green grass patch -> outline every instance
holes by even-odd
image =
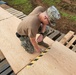
[[[71,16],[70,19],[74,21],[76,21],[76,16]]]
[[[15,7],[14,8],[19,10],[25,13],[26,14],[28,14],[34,9],[32,5],[30,0],[3,0],[6,1],[11,7]]]
[[[28,1],[26,0],[3,0],[5,1],[9,4],[16,5],[22,4]]]
[[[41,1],[49,6],[54,5],[56,5],[56,3],[60,3],[61,0],[43,0]]]
[[[62,16],[70,19],[71,20],[76,21],[76,16],[75,15],[71,15],[64,12],[60,12]]]

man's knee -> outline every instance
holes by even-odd
[[[34,53],[34,48],[31,42],[30,41],[29,37],[27,37],[26,40],[22,41],[21,42],[21,46],[29,53]]]

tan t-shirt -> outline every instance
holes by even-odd
[[[39,28],[41,23],[38,17],[38,15],[40,12],[44,12],[45,11],[43,7],[41,6],[36,7],[26,18],[25,16],[25,18],[19,25],[17,29],[17,32],[21,35],[27,35],[32,38],[35,37],[36,37],[37,32],[38,34],[38,30]]]

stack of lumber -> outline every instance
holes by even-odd
[[[69,31],[60,41],[60,43],[61,43],[67,47],[71,49],[72,49],[72,51],[76,52],[76,34],[75,36],[73,31]]]

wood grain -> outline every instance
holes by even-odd
[[[64,44],[69,40],[71,39],[74,34],[74,32],[73,31],[69,31],[60,41],[60,43]]]
[[[29,68],[26,67],[19,73],[16,75],[76,75],[76,57],[75,59],[76,55],[73,51],[72,51],[68,49],[68,48],[64,46],[60,43],[58,42],[54,42],[52,45],[51,49],[43,56]]]
[[[66,47],[70,47],[76,39],[76,35],[74,35],[74,36],[69,42],[66,46]]]
[[[0,7],[0,21],[8,18],[12,17],[13,15],[7,12],[7,11]]]

